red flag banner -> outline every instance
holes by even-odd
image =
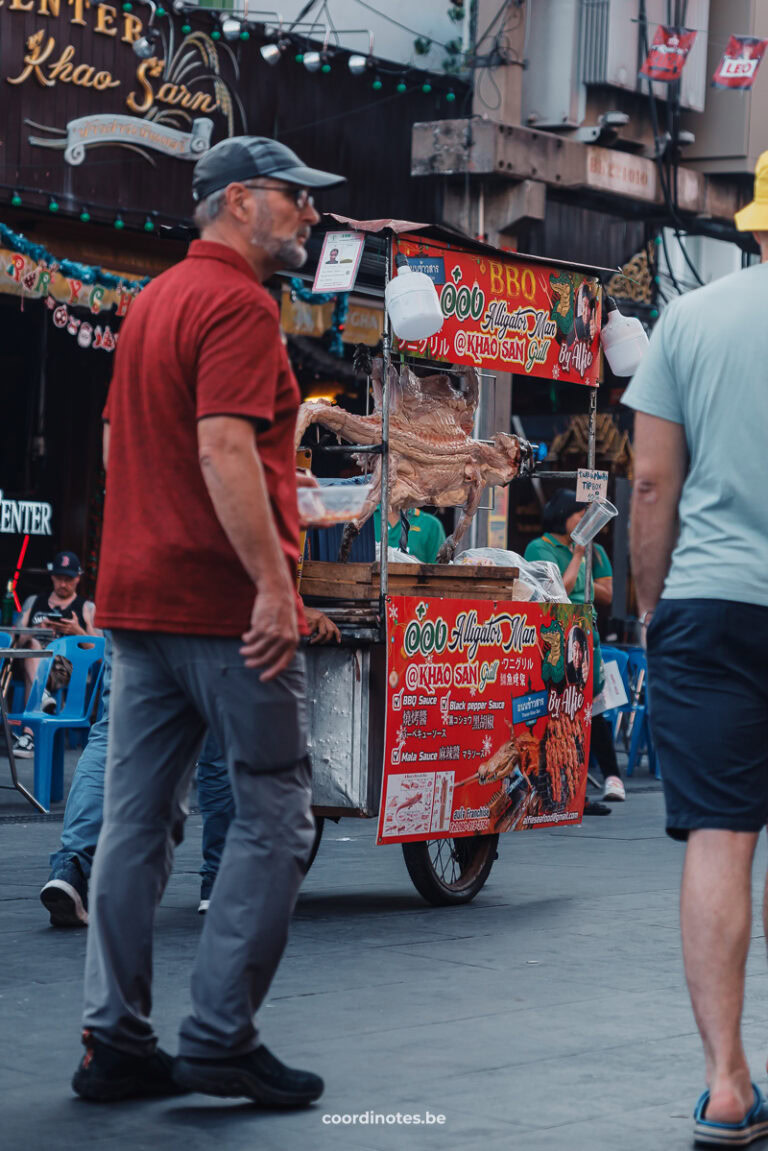
[[[688,55],[696,38],[696,31],[678,27],[660,25],[657,29],[654,39],[640,73],[654,81],[670,83],[680,79]]]
[[[731,35],[726,48],[712,79],[712,86],[718,88],[726,88],[746,90],[751,88],[768,44],[768,40],[750,36]]]

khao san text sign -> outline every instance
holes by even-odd
[[[579,823],[583,812],[591,728],[593,644],[591,610],[581,605],[402,597],[387,598],[387,700],[384,768],[378,831],[379,844],[484,834]]]
[[[394,250],[405,255],[414,268],[431,276],[436,286],[445,320],[439,332],[428,340],[399,344],[400,350],[412,356],[458,364],[467,364],[491,372],[516,372],[544,378],[597,386],[600,372],[599,336],[601,319],[601,289],[597,278],[549,265],[525,262],[512,256],[491,259],[484,253],[463,251],[435,242],[424,242],[412,237],[397,237]]]

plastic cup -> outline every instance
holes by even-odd
[[[604,498],[600,498],[590,504],[588,509],[571,534],[572,541],[578,546],[585,546],[593,540],[607,523],[614,517],[618,515],[618,510],[614,505]]]

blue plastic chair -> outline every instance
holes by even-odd
[[[23,717],[23,725],[32,729],[35,741],[33,794],[46,808],[63,797],[64,731],[90,728],[91,716],[103,673],[104,638],[95,636],[71,636],[54,640],[44,651]],[[72,662],[72,673],[63,706],[56,715],[48,715],[39,709],[50,670],[51,661],[58,654]]]

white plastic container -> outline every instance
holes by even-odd
[[[622,377],[632,376],[637,370],[648,347],[649,342],[645,331],[639,319],[622,315],[611,297],[606,297],[607,319],[601,330],[601,344],[611,371],[616,375]]]
[[[397,255],[397,276],[388,283],[385,290],[385,302],[395,334],[401,341],[414,341],[426,339],[438,332],[442,326],[444,319],[435,285],[425,273],[413,271],[404,256]]]
[[[298,505],[301,527],[327,527],[348,522],[358,516],[371,492],[371,484],[349,485],[336,484],[309,488],[303,487],[298,489]]]

